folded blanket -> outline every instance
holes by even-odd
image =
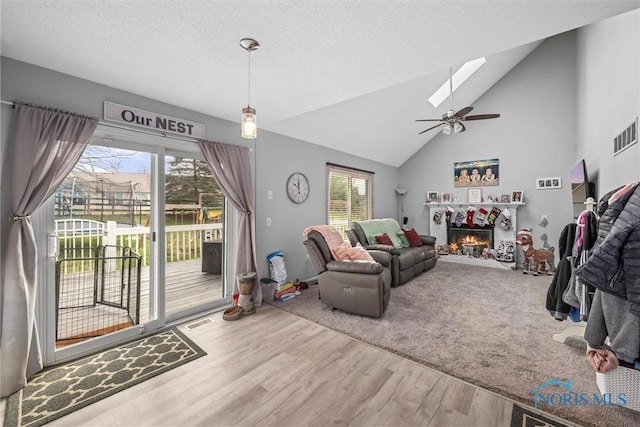
[[[339,232],[334,227],[327,225],[319,225],[306,228],[303,232],[303,234],[306,238],[310,232],[315,231],[319,232],[324,238],[331,253],[334,259],[339,261],[348,260],[355,260],[375,262],[372,256],[361,246],[351,247],[351,245],[344,241]]]

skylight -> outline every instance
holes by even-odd
[[[451,80],[452,80],[453,92],[487,61],[485,57],[480,58],[467,62],[454,73]],[[449,80],[448,78],[442,85],[429,99],[429,102],[436,108],[450,95]]]

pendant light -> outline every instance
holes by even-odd
[[[257,118],[255,109],[250,107],[250,86],[251,82],[250,65],[250,57],[251,51],[258,50],[259,44],[256,40],[249,38],[243,38],[240,42],[241,47],[247,51],[249,59],[248,62],[248,79],[249,83],[248,88],[248,106],[242,109],[241,128],[241,135],[243,138],[254,139],[257,137]]]

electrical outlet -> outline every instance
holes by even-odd
[[[272,219],[271,217],[267,217],[266,220],[266,225],[267,227],[271,227],[272,225]]]
[[[268,200],[274,199],[273,198],[273,192],[274,191],[270,190],[267,192],[267,196]]]

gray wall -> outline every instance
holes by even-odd
[[[577,33],[577,76],[578,92],[577,117],[578,135],[577,158],[585,158],[590,179],[597,179],[597,194],[601,196],[613,189],[630,181],[640,179],[640,143],[633,146],[613,157],[613,138],[618,134],[640,115],[640,10],[635,10],[580,29]]]
[[[575,161],[576,131],[574,112],[576,108],[575,59],[575,33],[571,32],[556,36],[545,41],[479,99],[473,103],[474,113],[501,113],[501,118],[467,123],[467,130],[461,134],[449,135],[439,134],[401,167],[399,185],[412,188],[406,197],[405,210],[410,218],[410,225],[423,232],[428,232],[429,224],[428,211],[423,204],[427,191],[449,192],[466,203],[468,190],[453,186],[453,162],[499,158],[500,186],[482,187],[483,198],[490,194],[510,194],[512,190],[523,190],[525,206],[518,208],[518,228],[533,228],[536,246],[542,246],[541,236],[544,231],[539,225],[542,215],[547,215],[549,223],[546,229],[550,246],[556,246],[562,228],[572,220],[572,204],[568,174]],[[562,177],[563,184],[561,189],[536,190],[536,177]]]
[[[103,104],[105,100],[206,124],[208,140],[247,146],[253,149],[252,155],[256,184],[256,236],[259,273],[260,277],[268,276],[267,254],[276,250],[284,250],[286,266],[290,277],[305,279],[313,275],[306,260],[302,232],[307,226],[326,223],[325,164],[329,162],[374,171],[374,214],[378,217],[396,217],[397,207],[394,190],[398,179],[398,169],[290,138],[264,131],[259,131],[259,137],[255,142],[241,138],[239,124],[205,115],[95,83],[2,57],[1,98],[10,101],[17,100],[52,107],[101,118],[103,114]],[[310,179],[311,191],[309,199],[303,204],[297,205],[289,201],[284,190],[287,177],[294,171],[303,172]],[[10,106],[2,105],[2,116],[1,153],[5,153],[11,110]],[[272,190],[274,194],[273,200],[267,200],[267,190]],[[266,227],[266,217],[271,217],[273,226]]]
[[[302,244],[303,239],[302,232],[308,226],[327,223],[326,206],[326,163],[329,162],[374,172],[374,216],[378,218],[387,217],[397,218],[397,204],[394,191],[398,178],[398,169],[326,148],[273,134],[262,132],[257,143],[257,198],[258,226],[257,237],[260,243],[258,247],[258,262],[266,264],[266,255],[277,250],[283,250],[285,254],[285,264],[290,278],[308,278],[314,275],[306,259],[306,252]],[[286,180],[292,172],[301,172],[306,175],[310,182],[310,195],[305,203],[298,205],[293,203],[288,199],[285,189]],[[272,217],[272,227],[266,227],[266,217]],[[267,200],[267,194],[269,190],[273,191],[273,200]]]

